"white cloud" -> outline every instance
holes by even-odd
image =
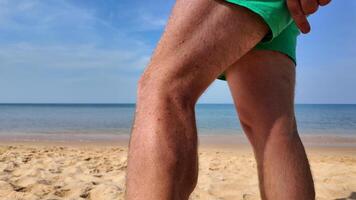
[[[155,11],[154,9],[150,9],[139,7],[140,8],[130,9],[126,9],[120,8],[120,12],[119,10],[120,16],[116,16],[118,20],[121,20],[126,22],[128,26],[125,27],[127,32],[133,33],[138,32],[155,31],[159,31],[163,29],[167,22],[169,15],[166,10],[164,10],[160,12]]]
[[[0,98],[2,102],[131,102],[135,100],[137,79],[149,61],[152,47],[148,40],[142,38],[140,31],[153,30],[159,30],[165,24],[164,19],[157,15],[127,15],[122,17],[122,13],[116,11],[108,15],[101,13],[106,9],[77,4],[73,1],[65,0],[0,0],[0,81],[1,91]],[[137,12],[138,8],[127,9],[127,12]],[[118,15],[121,21],[117,22]],[[109,13],[116,8],[112,8]]]
[[[0,42],[0,67],[23,67],[52,68],[113,68],[126,71],[134,71],[141,70],[147,63],[152,49],[142,41],[136,39],[124,33],[125,32],[96,16],[93,10],[77,7],[65,1],[60,1],[0,0],[0,37],[2,32],[10,33],[13,37],[6,41]]]
[[[19,44],[3,46],[0,49],[0,67],[17,67],[56,68],[82,68],[86,69],[95,68],[101,69],[110,68],[126,71],[136,71],[142,69],[147,63],[149,58],[146,54],[139,51],[128,51],[117,49],[115,50],[101,49],[91,45],[68,45],[38,46],[22,43],[24,44]]]
[[[167,17],[163,16],[154,16],[151,14],[147,13],[145,14],[141,14],[140,16],[141,24],[141,28],[145,30],[150,30],[161,29],[166,25],[167,21]]]

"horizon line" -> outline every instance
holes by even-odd
[[[85,103],[81,103],[57,102],[43,102],[29,103],[17,102],[13,103],[5,102],[4,103],[0,102],[0,105],[134,105],[137,103],[119,103],[105,102]],[[295,105],[356,105],[356,103],[295,103]],[[198,103],[195,105],[234,105],[234,103]]]

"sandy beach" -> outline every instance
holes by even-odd
[[[49,199],[54,200],[71,199],[76,200],[80,199],[103,200],[124,199],[125,185],[125,172],[127,164],[127,147],[124,142],[120,143],[90,142],[27,142],[1,141],[0,146],[0,200],[26,200]],[[191,200],[234,200],[238,199],[245,200],[254,200],[260,199],[258,189],[256,166],[251,149],[244,141],[239,144],[224,145],[217,143],[209,143],[210,139],[205,138],[199,148],[200,164],[200,170],[197,188],[191,196]],[[310,161],[315,182],[318,200],[351,199],[356,199],[356,146],[316,146],[307,144],[307,150]]]

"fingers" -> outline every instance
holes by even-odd
[[[330,0],[287,0],[287,4],[290,12],[296,24],[303,34],[310,32],[311,27],[307,19],[307,16],[312,14],[316,12],[318,10],[319,6],[324,6],[330,3],[332,1]]]
[[[318,0],[301,0],[301,4],[303,11],[304,15],[309,15],[314,13],[318,10],[319,4]]]
[[[319,4],[319,5],[324,6],[330,3],[332,1],[330,0],[318,0]]]
[[[291,14],[291,15],[301,32],[305,34],[306,33],[310,32],[311,27],[307,19],[307,17],[303,10],[302,5],[299,0],[287,0],[287,5]]]

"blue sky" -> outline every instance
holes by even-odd
[[[53,103],[129,103],[135,102],[136,96],[136,83],[146,64],[161,34],[174,2],[173,0],[147,0],[143,3],[137,0],[107,0],[103,1],[85,0],[0,0],[0,102],[19,103],[23,102],[34,103],[44,102]],[[298,52],[296,103],[356,103],[356,1],[333,1],[330,6],[321,8],[317,14],[310,17],[312,32],[299,38]],[[232,103],[226,82],[216,80],[199,101],[201,103]]]

